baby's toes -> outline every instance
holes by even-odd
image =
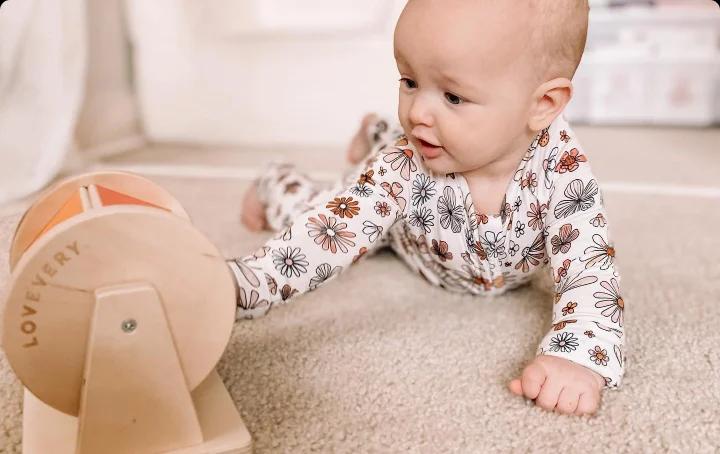
[[[255,212],[251,213],[246,210],[242,214],[241,220],[244,226],[253,232],[259,232],[265,229],[265,221],[263,217],[259,213]]]
[[[253,186],[246,192],[241,209],[241,221],[249,230],[257,232],[264,230],[267,226],[267,220],[265,214],[265,208],[258,197],[256,188]]]
[[[574,414],[578,406],[579,399],[580,395],[579,392],[565,386],[561,392],[558,398],[557,405],[556,403],[555,411],[564,414]]]
[[[361,132],[367,134],[368,129],[372,124],[377,122],[379,120],[379,116],[377,114],[373,113],[369,113],[364,116],[361,122]]]

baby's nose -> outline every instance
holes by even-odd
[[[419,125],[432,126],[433,120],[433,115],[431,107],[431,103],[426,96],[418,95],[413,101],[408,114],[408,118],[413,125]]]

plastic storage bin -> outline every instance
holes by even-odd
[[[575,78],[576,95],[567,111],[568,117],[575,121],[596,124],[650,124],[706,126],[720,121],[718,103],[720,96],[720,9],[695,9],[672,8],[664,9],[632,8],[593,11],[586,54]]]

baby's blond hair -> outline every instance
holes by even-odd
[[[532,16],[533,26],[531,42],[536,61],[546,73],[540,75],[546,79],[561,77],[572,79],[582,58],[587,40],[589,7],[588,0],[527,0]]]

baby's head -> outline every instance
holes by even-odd
[[[437,172],[467,172],[484,167],[490,176],[504,168],[499,162],[517,160],[539,131],[549,126],[570,100],[572,93],[571,80],[583,54],[587,34],[589,6],[587,0],[409,0],[398,22],[395,32],[395,55],[400,75],[399,117],[405,132],[416,147],[424,153],[428,167]],[[442,148],[430,150],[421,147],[422,140]]]

